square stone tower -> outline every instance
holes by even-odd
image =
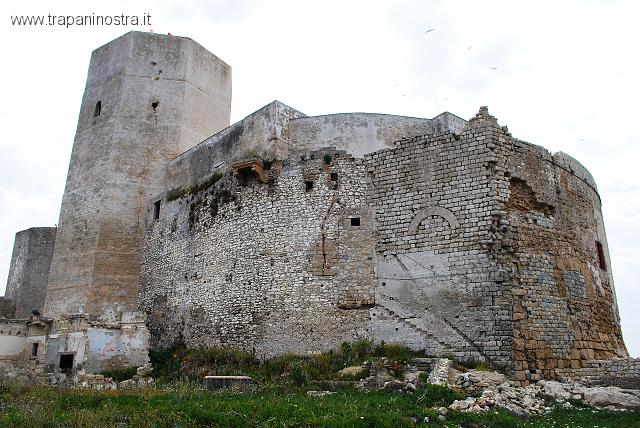
[[[53,317],[68,313],[85,313],[106,317],[121,311],[135,310],[139,283],[141,250],[149,199],[163,191],[166,164],[171,159],[229,125],[231,96],[231,67],[191,39],[148,33],[130,32],[95,50],[92,54],[71,157],[47,288],[44,315]]]

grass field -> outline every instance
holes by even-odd
[[[504,412],[491,412],[480,415],[450,412],[444,420],[439,420],[434,408],[447,405],[459,396],[446,388],[428,385],[409,395],[394,395],[383,392],[371,392],[343,391],[330,396],[315,398],[307,397],[303,389],[296,390],[277,387],[251,393],[216,393],[192,389],[188,384],[178,384],[167,390],[150,389],[132,392],[122,391],[87,391],[46,388],[24,388],[6,387],[0,390],[0,427],[185,427],[208,426],[234,427],[391,427],[437,426],[458,427],[640,427],[640,412],[617,413],[593,410],[589,408],[557,409],[547,416],[528,420],[521,419]]]
[[[315,389],[313,381],[336,379],[337,371],[349,365],[356,365],[368,360],[372,369],[386,367],[399,377],[412,358],[424,355],[398,345],[360,341],[343,345],[337,350],[309,356],[285,355],[267,360],[260,360],[245,352],[227,349],[208,349],[198,350],[179,348],[151,353],[157,387],[140,390],[95,391],[46,387],[0,387],[0,427],[193,427],[202,426],[225,427],[409,427],[422,426],[455,427],[640,427],[640,412],[615,413],[577,406],[569,410],[557,408],[547,416],[525,420],[503,411],[486,413],[479,415],[451,412],[441,421],[436,410],[466,396],[444,387],[427,384],[419,387],[414,394],[400,395],[382,391],[370,392],[348,390],[324,397],[308,397],[305,391]],[[229,392],[219,393],[204,391],[200,385],[203,376],[208,374],[225,375],[249,374],[259,385],[251,392]],[[118,381],[135,375],[134,369],[106,373]],[[475,362],[467,361],[455,364],[484,369]]]

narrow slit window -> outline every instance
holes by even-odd
[[[37,357],[38,353],[38,351],[39,343],[32,343],[32,349],[31,356],[33,357]]]
[[[606,271],[607,269],[606,261],[604,252],[602,244],[598,241],[596,241],[596,249],[599,267],[601,269]]]
[[[358,217],[353,217],[351,218],[350,219],[350,223],[352,227],[359,227],[361,223],[360,222],[360,218]]]
[[[94,117],[98,117],[101,113],[101,109],[102,105],[100,100],[95,104],[94,113]]]
[[[160,217],[161,200],[159,200],[154,203],[154,220],[158,220]]]

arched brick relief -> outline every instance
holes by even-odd
[[[417,233],[418,228],[421,222],[426,218],[433,216],[440,216],[449,222],[452,231],[456,229],[460,226],[454,214],[450,211],[444,208],[435,206],[437,207],[429,207],[422,210],[417,213],[411,222],[408,230],[409,234],[413,234]]]

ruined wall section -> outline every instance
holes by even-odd
[[[376,307],[371,310],[371,334],[375,340],[404,343],[434,355],[451,355],[463,359],[483,359],[497,367],[507,369],[511,368],[511,343],[512,319],[509,289],[503,284],[495,262],[489,256],[486,245],[491,239],[492,212],[495,208],[491,197],[495,192],[490,175],[492,157],[486,124],[476,117],[458,134],[444,132],[399,141],[394,149],[380,151],[366,157],[371,183],[371,206],[374,211],[379,235],[376,247]]]
[[[44,306],[46,290],[53,253],[57,228],[47,227],[32,228],[16,233],[6,289],[5,298],[13,301],[15,306],[14,318],[27,318],[32,315],[33,310],[42,311]]]
[[[352,341],[367,336],[368,310],[374,303],[374,276],[373,255],[375,240],[373,213],[367,208],[367,185],[366,168],[363,161],[334,150],[325,150],[300,155],[272,164],[262,177],[253,173],[249,166],[264,166],[262,160],[256,159],[205,180],[191,192],[172,200],[166,198],[159,218],[150,224],[145,239],[139,307],[148,313],[153,348],[162,348],[181,343],[191,347],[230,346],[268,356],[288,352],[303,353],[336,347],[344,341]]]
[[[506,274],[513,293],[513,343],[515,378],[525,384],[544,378],[554,378],[556,369],[575,369],[587,366],[589,360],[609,359],[628,355],[622,339],[598,194],[590,174],[576,161],[564,154],[552,155],[543,148],[514,139],[485,110],[483,119],[490,125],[495,146],[495,163],[492,175],[497,190],[496,197],[501,206],[494,216],[494,240],[490,253]]]
[[[171,189],[191,186],[206,176],[217,170],[230,167],[233,160],[244,156],[251,155],[270,160],[286,158],[289,151],[289,144],[283,137],[284,130],[292,119],[305,116],[304,114],[278,101],[274,101],[239,121],[217,133],[207,138],[199,144],[169,162],[167,169],[167,188]]]

